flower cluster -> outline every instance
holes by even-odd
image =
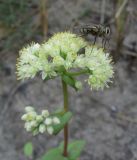
[[[53,125],[61,124],[60,123],[60,121],[58,117],[54,116],[51,117],[48,111],[49,110],[43,110],[41,114],[42,115],[38,115],[34,109],[33,107],[29,106],[25,107],[25,109],[26,113],[20,118],[25,121],[25,128],[28,132],[32,132],[34,134],[32,135],[37,135],[39,133],[43,133],[47,131],[50,135],[52,135],[54,131]]]
[[[109,79],[113,77],[113,68],[111,64],[112,62],[111,58],[110,58],[108,53],[104,53],[103,49],[91,46],[87,46],[85,49],[85,54],[77,56],[77,58],[74,63],[75,63],[75,66],[82,69],[85,68],[85,69],[88,68],[90,73],[88,79],[87,78],[88,83],[91,87],[92,90],[92,88],[95,89],[104,88],[104,86],[108,87],[107,83],[112,81]]]
[[[65,74],[73,69],[82,70],[87,70],[86,74],[88,75],[88,79],[86,80],[93,90],[94,89],[104,88],[113,76],[113,68],[111,64],[111,59],[108,54],[104,52],[102,48],[98,48],[95,46],[90,46],[85,40],[78,36],[69,32],[65,32],[63,33],[57,33],[46,42],[41,45],[36,43],[36,44],[33,43],[20,51],[20,56],[17,63],[17,75],[19,79],[29,78],[33,78],[37,73],[41,73],[42,77],[43,80],[47,78],[53,78],[58,76],[62,76],[62,74]],[[79,54],[79,50],[85,47],[85,53]],[[80,88],[83,86],[79,83],[76,84]]]

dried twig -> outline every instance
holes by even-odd
[[[48,21],[47,8],[47,0],[40,0],[40,7],[39,5],[40,11],[40,19],[42,30],[44,37],[44,38],[47,37],[48,27]]]
[[[116,19],[118,19],[121,15],[126,6],[128,2],[128,0],[124,0],[120,7],[118,7],[118,9],[114,17],[114,18],[111,19],[109,23],[110,24],[111,24],[115,23]]]
[[[114,56],[114,60],[117,61],[119,59],[120,55],[121,52],[120,52],[122,45],[124,37],[125,24],[127,17],[127,13],[125,9],[125,7],[127,4],[128,0],[118,0],[117,5],[118,10],[115,16],[116,22],[116,30],[117,30],[116,34],[117,32],[116,37],[116,42],[117,44]]]
[[[116,13],[115,18],[116,19],[119,17],[125,8],[126,4],[127,6],[128,0],[124,0],[123,2]]]
[[[104,24],[105,19],[105,15],[106,5],[106,0],[102,0],[101,9],[100,23],[103,24]]]

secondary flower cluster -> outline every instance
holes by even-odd
[[[18,58],[17,67],[17,75],[19,79],[29,78],[33,78],[37,73],[41,73],[43,81],[46,78],[53,78],[61,75],[67,72],[69,72],[74,69],[80,70],[87,70],[86,74],[88,75],[88,79],[86,80],[91,87],[91,88],[95,89],[104,88],[110,80],[109,79],[113,77],[113,69],[111,63],[111,59],[108,54],[104,53],[103,48],[99,49],[95,46],[90,46],[85,40],[78,36],[69,32],[66,32],[62,33],[57,33],[46,42],[41,45],[37,43],[36,44],[34,43],[27,47],[22,49],[20,52],[20,57]],[[85,47],[85,53],[79,54],[79,50]]]
[[[37,135],[39,133],[43,133],[47,131],[50,135],[52,135],[54,131],[53,125],[61,124],[60,123],[60,121],[58,117],[54,116],[50,117],[50,115],[48,111],[49,110],[43,110],[41,114],[42,115],[38,115],[34,109],[33,107],[29,106],[25,107],[25,109],[26,113],[20,118],[25,121],[25,128],[28,132],[32,132],[34,134],[32,135]]]

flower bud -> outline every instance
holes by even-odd
[[[25,109],[26,112],[29,112],[34,111],[34,108],[30,106],[26,106]]]
[[[21,120],[26,121],[27,117],[27,114],[24,114],[21,118]]]
[[[29,132],[30,132],[32,128],[31,127],[30,123],[28,122],[26,122],[24,128],[25,126],[25,129]]]
[[[39,131],[40,133],[44,133],[46,130],[46,128],[44,124],[41,124],[39,127]]]
[[[32,111],[28,113],[27,112],[27,116],[25,120],[28,121],[34,120],[36,117],[36,112]]]
[[[38,124],[36,120],[34,120],[30,122],[31,127],[37,127]]]
[[[47,132],[51,135],[52,135],[54,131],[53,127],[49,126],[48,128],[47,126]]]
[[[60,124],[60,121],[58,117],[54,117],[52,120],[54,124]]]
[[[45,118],[47,118],[49,115],[49,111],[47,110],[43,110],[42,112],[42,116]]]
[[[42,122],[43,121],[43,117],[41,115],[37,115],[36,118],[37,123],[38,122]]]
[[[52,119],[50,118],[46,118],[45,122],[43,122],[47,125],[51,125],[52,123]]]

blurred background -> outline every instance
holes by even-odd
[[[38,76],[33,80],[17,81],[16,76],[16,61],[20,49],[25,45],[33,41],[41,43],[46,40],[56,32],[68,30],[76,21],[80,24],[108,24],[111,29],[110,41],[106,45],[106,50],[110,53],[114,60],[114,65],[115,73],[114,82],[109,88],[102,91],[91,91],[89,87],[85,85],[83,90],[77,93],[73,89],[69,88],[69,95],[70,109],[74,114],[70,127],[70,140],[77,139],[85,139],[87,143],[80,160],[137,160],[137,8],[137,0],[51,0],[0,0],[0,123],[0,160],[28,160],[23,153],[23,146],[29,141],[33,142],[34,148],[33,160],[36,160],[49,149],[58,145],[63,140],[63,132],[56,137],[52,137],[45,135],[41,135],[34,137],[25,131],[23,124],[20,118],[24,111],[24,106],[29,105],[34,105],[37,111],[46,108],[53,112],[59,106],[63,105],[62,89],[60,79],[51,80],[45,83]],[[91,36],[88,40],[93,43],[94,37]]]

